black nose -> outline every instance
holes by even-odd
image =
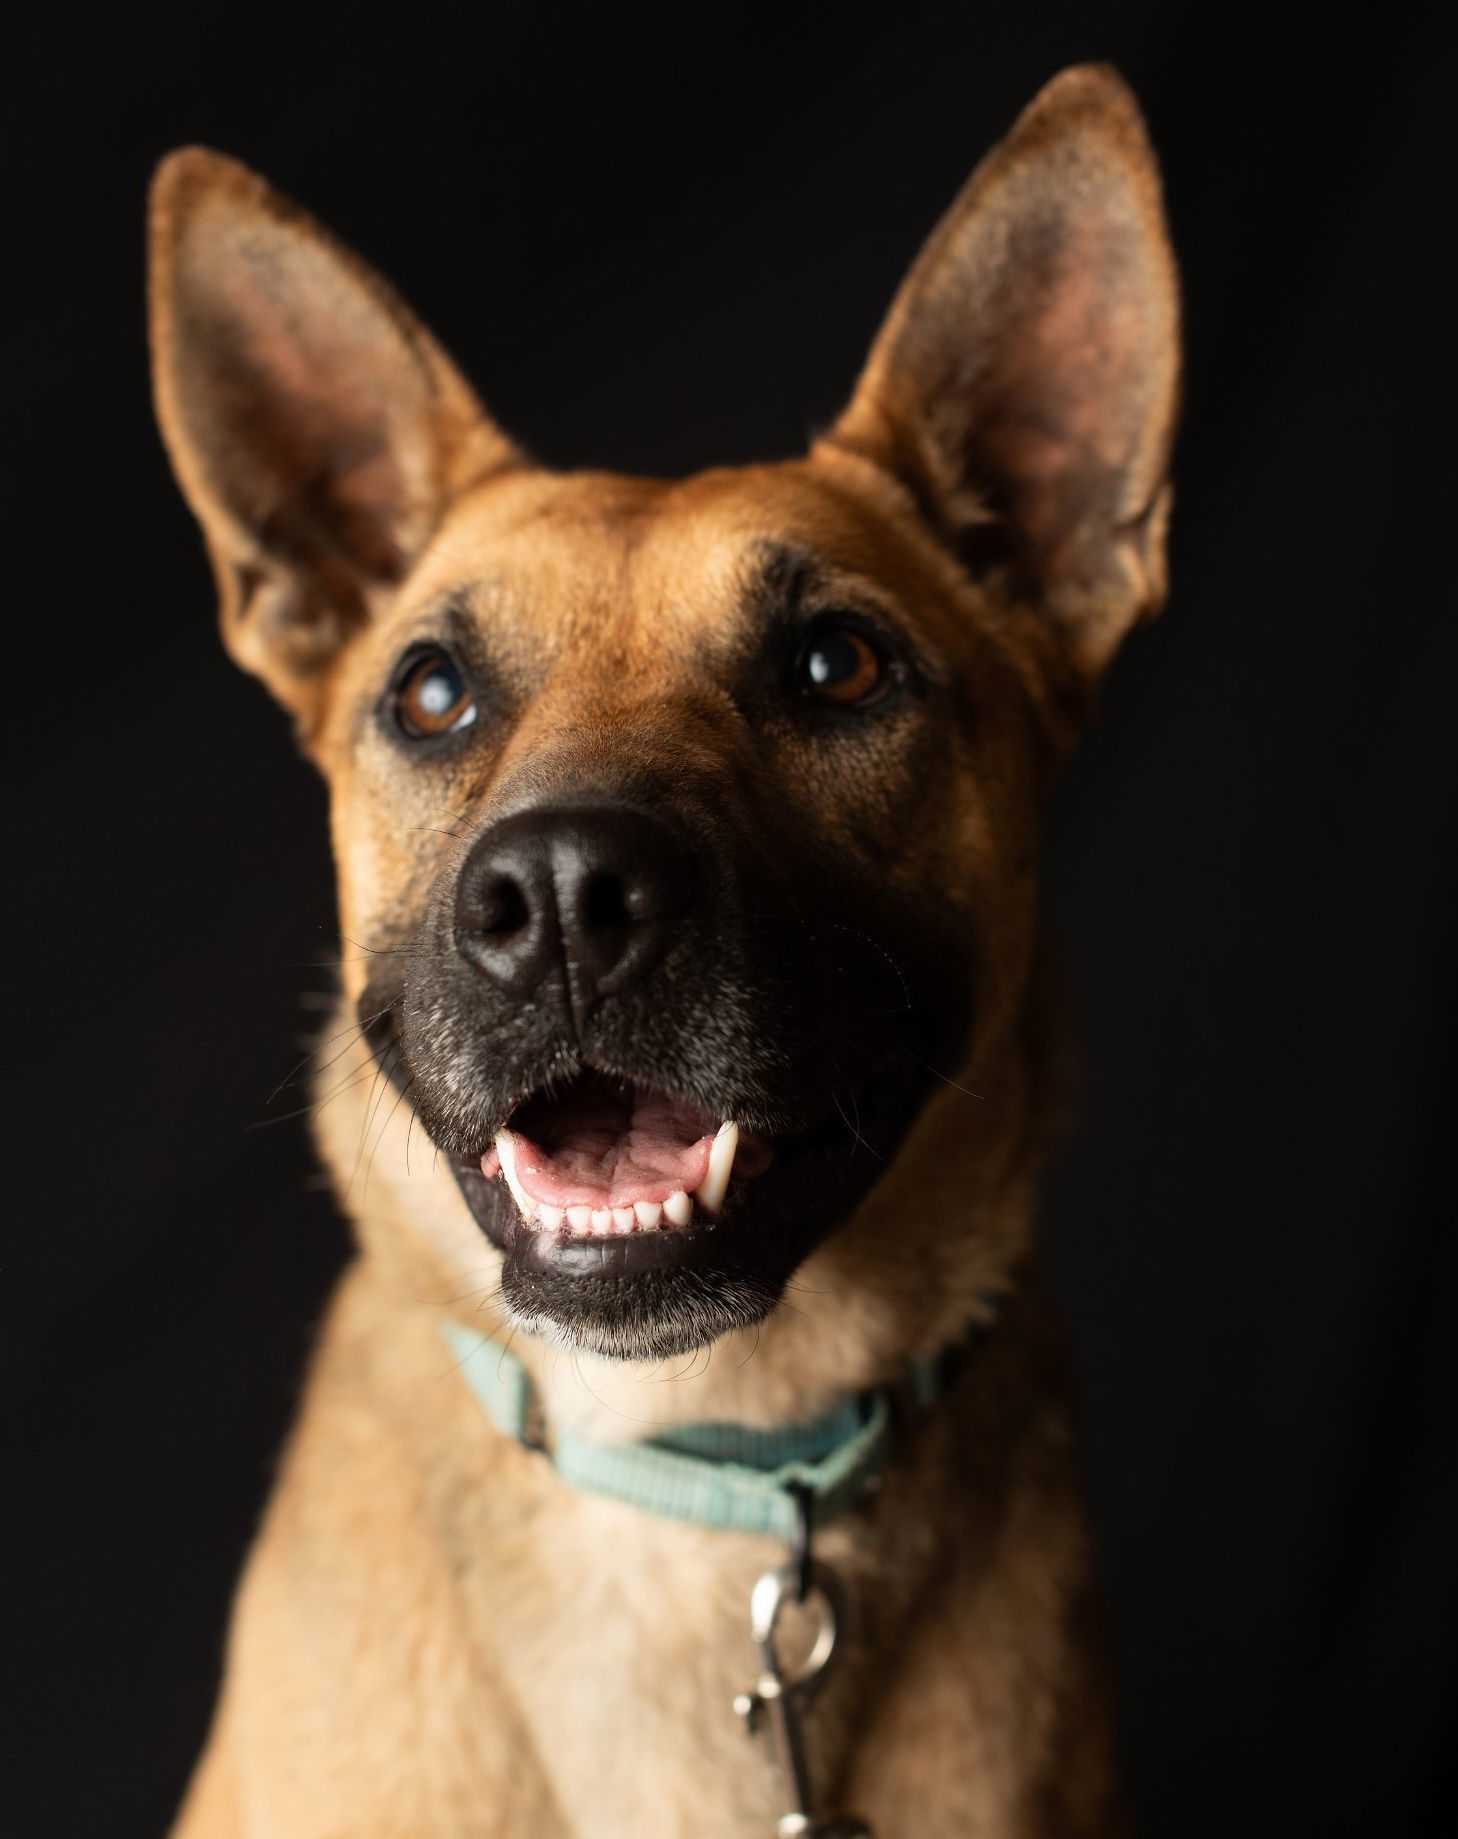
[[[463,954],[498,985],[519,994],[555,993],[579,1022],[594,1000],[629,987],[661,956],[672,926],[693,897],[693,860],[664,825],[633,811],[606,808],[532,808],[501,820],[478,839],[459,879],[456,904],[456,934]]]

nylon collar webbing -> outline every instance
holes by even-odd
[[[547,1457],[567,1484],[661,1516],[727,1530],[767,1534],[793,1541],[802,1527],[803,1503],[812,1526],[825,1523],[850,1506],[886,1472],[901,1405],[926,1409],[944,1390],[951,1376],[946,1360],[914,1366],[905,1388],[884,1388],[853,1396],[811,1422],[767,1430],[727,1423],[705,1423],[669,1428],[646,1440],[597,1444],[563,1425],[544,1438],[539,1404],[527,1368],[507,1348],[471,1327],[448,1320],[441,1329],[471,1390],[500,1430]]]

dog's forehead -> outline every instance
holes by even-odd
[[[732,643],[795,574],[800,580],[853,578],[890,590],[917,573],[915,553],[872,503],[802,461],[720,469],[673,481],[587,473],[559,475],[533,470],[490,481],[455,506],[411,584],[406,617],[444,596],[455,596],[484,627],[514,635],[533,648],[555,652],[580,640],[666,656],[718,642]]]

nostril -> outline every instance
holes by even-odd
[[[604,871],[589,875],[582,894],[582,912],[589,929],[594,932],[618,931],[631,927],[640,916],[633,898],[633,891],[619,875]]]
[[[479,893],[475,929],[490,938],[506,941],[521,933],[530,923],[530,906],[519,884],[508,876],[499,876],[492,879]]]

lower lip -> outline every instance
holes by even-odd
[[[608,1235],[578,1235],[535,1230],[519,1219],[513,1229],[512,1250],[521,1268],[563,1275],[598,1278],[632,1277],[651,1270],[672,1268],[693,1253],[705,1230],[696,1219],[687,1228]]]

